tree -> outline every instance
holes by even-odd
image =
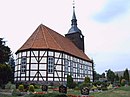
[[[115,81],[119,81],[119,77],[117,73],[115,76]]]
[[[0,64],[0,85],[1,87],[9,81],[11,80],[11,76],[12,72],[10,65],[4,64]]]
[[[100,80],[98,79],[102,76],[99,74],[95,71],[94,72],[94,78],[95,82],[96,80]]]
[[[67,87],[72,88],[73,80],[72,76],[71,75],[67,75]]]
[[[10,54],[11,56],[11,51],[9,47],[7,46],[5,46],[5,41],[3,41],[3,38],[0,38],[0,86],[3,87],[7,82],[11,80],[12,72],[10,65],[6,64],[9,62]]]
[[[90,78],[89,77],[85,77],[84,82],[85,83],[90,83]]]
[[[107,72],[107,80],[111,82],[112,84],[114,82],[115,78],[115,73],[109,69]]]
[[[6,42],[2,40],[4,39],[2,38],[0,38],[0,63],[3,64],[9,61],[9,58],[11,54],[11,51],[9,47],[7,45],[6,47],[4,43]]]
[[[126,81],[129,82],[129,73],[127,68],[124,72],[123,76]]]
[[[11,55],[9,59],[8,65],[9,64],[11,66],[12,72],[11,78],[11,82],[14,82],[14,78],[15,66],[15,61],[13,55]]]
[[[102,73],[101,77],[104,78],[105,78],[105,73]]]

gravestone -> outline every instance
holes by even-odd
[[[48,86],[46,85],[42,85],[42,91],[47,91],[48,90]]]
[[[89,88],[87,87],[83,87],[81,90],[81,94],[84,95],[89,95]]]
[[[67,87],[63,85],[62,85],[60,86],[59,87],[59,92],[62,93],[67,93]]]

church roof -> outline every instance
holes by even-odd
[[[77,48],[71,41],[72,40],[70,40],[63,36],[51,29],[42,24],[40,25],[39,25],[37,29],[34,32],[29,38],[23,45],[16,53],[19,53],[17,52],[33,49],[37,49],[35,50],[40,49],[40,50],[42,49],[46,49],[59,51],[67,53],[82,59],[86,60],[91,61],[87,55],[82,51]]]

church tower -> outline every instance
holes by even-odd
[[[66,37],[72,41],[78,48],[84,52],[84,37],[81,31],[77,26],[77,21],[75,13],[75,7],[73,4],[73,13],[71,22],[71,24],[72,22],[71,27],[68,32],[65,36]]]

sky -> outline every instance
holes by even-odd
[[[126,68],[130,69],[130,42],[129,44],[130,38],[130,0],[75,0],[75,9],[78,26],[82,32],[82,33],[85,37],[85,52],[90,58],[94,60],[95,68],[96,71],[101,74],[101,73],[106,72],[104,71],[110,69],[113,71],[121,71],[126,69]],[[62,35],[64,35],[67,33],[71,26],[72,13],[73,9],[72,6],[73,0],[0,0],[0,37],[5,39],[3,40],[7,41],[6,45],[10,47],[15,59],[15,53],[25,42],[40,24],[43,24],[54,30]]]

